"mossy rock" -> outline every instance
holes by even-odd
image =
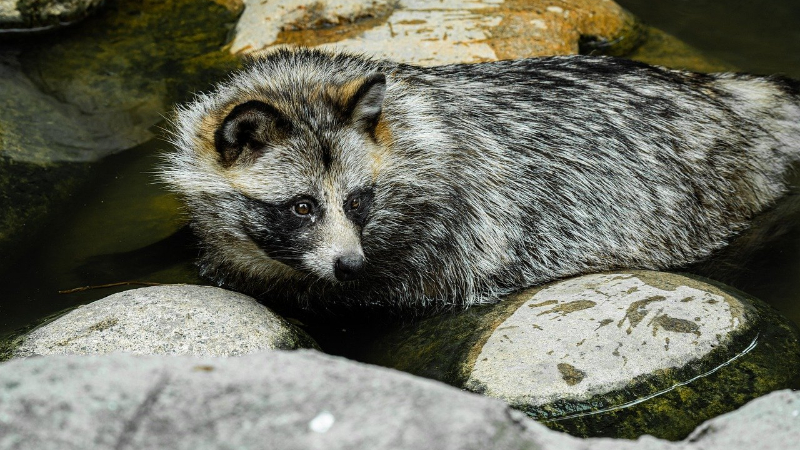
[[[185,0],[166,2],[151,0],[129,1],[108,1],[103,9],[77,27],[9,42],[0,54],[0,122],[0,241],[0,251],[5,257],[0,265],[11,263],[10,253],[38,231],[69,202],[69,198],[93,174],[91,165],[110,155],[133,148],[154,138],[155,129],[175,102],[185,100],[196,90],[206,88],[241,63],[225,49],[231,29],[242,10],[241,1]]]

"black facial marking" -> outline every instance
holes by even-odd
[[[246,207],[247,213],[242,222],[245,232],[269,257],[297,269],[301,269],[299,265],[302,255],[312,249],[313,245],[307,237],[305,232],[317,220],[321,217],[322,212],[314,199],[304,196],[298,196],[288,201],[280,203],[270,203],[246,197],[242,199]],[[307,204],[310,208],[310,214],[302,215],[297,213],[296,207],[301,204]]]
[[[374,192],[372,188],[367,188],[359,189],[351,193],[344,202],[343,207],[346,217],[359,227],[363,227],[366,223],[368,219],[370,210],[374,199]]]
[[[361,127],[363,130],[370,131],[375,127],[380,117],[386,88],[386,78],[384,74],[380,73],[376,73],[366,78],[365,80],[350,100],[345,110],[346,114],[354,125]]]
[[[254,158],[269,142],[281,138],[291,130],[291,122],[273,107],[260,101],[253,100],[238,105],[230,112],[216,131],[214,137],[215,147],[220,156],[222,166],[229,167],[237,160],[245,157]]]
[[[329,146],[323,144],[321,147],[321,157],[324,169],[326,170],[330,169],[332,158],[331,150]]]

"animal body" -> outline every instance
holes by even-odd
[[[792,80],[737,74],[698,74],[605,57],[567,56],[433,67],[423,67],[308,49],[280,50],[259,57],[211,91],[177,110],[173,139],[177,151],[169,155],[161,175],[184,199],[203,249],[202,272],[219,283],[263,297],[276,298],[310,307],[338,304],[421,308],[484,303],[516,289],[576,274],[622,268],[665,269],[704,259],[785,192],[784,174],[800,154],[800,85]]]

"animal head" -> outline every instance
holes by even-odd
[[[169,157],[161,176],[185,199],[196,231],[205,243],[208,259],[263,278],[310,276],[335,283],[354,280],[361,276],[367,263],[361,241],[362,233],[369,220],[375,197],[375,182],[381,151],[382,130],[381,115],[387,84],[385,75],[359,58],[343,64],[317,52],[284,52],[258,60],[211,93],[199,96],[196,101],[178,110],[173,141],[179,150]]]

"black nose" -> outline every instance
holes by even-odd
[[[357,279],[364,266],[364,260],[363,256],[356,254],[350,254],[339,257],[334,264],[334,274],[338,281],[348,281]]]

